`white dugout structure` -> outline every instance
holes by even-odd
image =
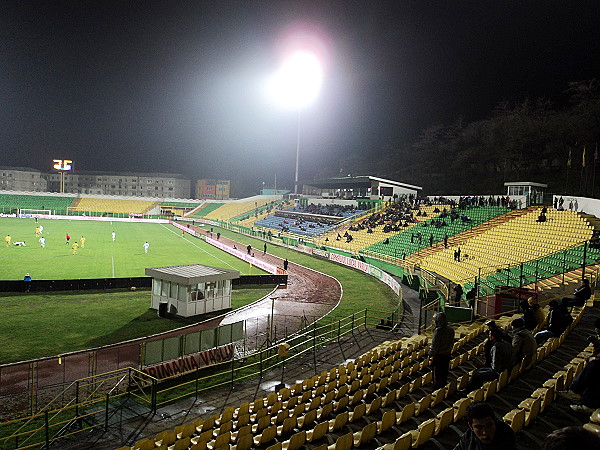
[[[155,268],[146,268],[145,273],[152,278],[151,308],[157,310],[160,314],[166,312],[184,317],[188,317],[231,308],[232,280],[240,277],[239,271],[196,264]]]

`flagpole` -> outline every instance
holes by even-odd
[[[569,174],[571,166],[571,150],[569,150],[569,154],[567,162],[567,173],[565,185],[565,194],[569,193],[568,192],[568,188]]]
[[[581,191],[584,195],[588,194],[586,192],[586,187],[587,183],[585,181],[584,177],[584,173],[586,165],[586,147],[584,144],[583,148],[582,157],[582,163],[580,181],[580,193]]]
[[[596,170],[596,166],[598,159],[598,144],[596,141],[596,148],[594,154],[593,172],[592,177],[592,190],[591,195],[593,199],[595,195],[595,180]]]

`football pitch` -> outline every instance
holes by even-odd
[[[242,274],[261,274],[266,273],[186,233],[183,237],[181,231],[169,224],[75,220],[50,220],[40,219],[37,224],[34,219],[0,218],[0,268],[0,280],[21,280],[29,272],[34,280],[104,278],[115,278],[145,276],[145,268],[192,264],[199,264],[237,270]],[[43,235],[46,240],[44,249],[36,236],[36,228],[39,224],[43,226]],[[81,237],[85,237],[85,244],[73,254],[72,245],[76,242],[81,245]],[[12,243],[7,247],[4,239],[9,234]],[[15,246],[14,242],[24,241],[27,246]],[[144,242],[149,242],[148,254],[144,250]],[[66,233],[70,235],[70,243],[66,243]],[[112,239],[113,231],[116,237]]]

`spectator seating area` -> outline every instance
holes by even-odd
[[[324,223],[317,221],[299,218],[272,216],[268,216],[253,223],[258,227],[270,228],[278,231],[282,231],[297,234],[299,235],[312,236],[322,233],[332,228],[334,225]]]
[[[120,199],[98,198],[92,198],[86,197],[84,198],[79,198],[73,203],[73,207],[77,207],[77,210],[84,213],[89,211],[94,212],[101,212],[123,214],[133,213],[146,214],[151,210],[160,204],[160,202],[149,200],[130,200]]]
[[[249,214],[253,214],[259,208],[271,202],[273,200],[261,198],[259,199],[242,202],[232,202],[223,204],[204,215],[203,218],[211,220],[216,220],[226,222],[230,221],[234,218]],[[198,217],[194,215],[193,217]]]
[[[494,276],[500,266],[513,266],[523,262],[538,260],[538,273],[545,269],[549,270],[558,263],[561,268],[565,260],[558,262],[551,255],[562,250],[570,250],[569,258],[576,259],[582,255],[582,243],[591,238],[594,228],[576,213],[571,211],[559,211],[551,209],[547,214],[549,219],[545,222],[536,222],[539,211],[533,210],[521,216],[513,218],[472,237],[460,245],[461,253],[460,262],[455,261],[455,252],[459,246],[453,246],[428,255],[418,262],[421,267],[441,275],[454,282],[463,283],[479,276],[483,277]],[[532,268],[528,267],[526,272],[530,275]],[[594,254],[590,253],[588,257],[593,258]],[[593,252],[599,256],[598,251]]]
[[[217,209],[224,205],[224,203],[214,203],[204,203],[198,206],[193,210],[186,214],[186,217],[191,218],[203,218]]]
[[[358,252],[378,242],[391,237],[397,233],[415,227],[418,223],[427,221],[431,218],[436,217],[439,213],[433,212],[437,208],[443,211],[443,207],[432,205],[428,206],[422,205],[416,209],[411,209],[407,206],[402,206],[409,211],[399,214],[394,210],[399,208],[399,204],[393,204],[377,212],[359,217],[351,223],[345,225],[318,237],[315,241],[316,245],[330,246],[353,252]],[[386,224],[390,225],[393,221],[395,226],[402,227],[397,231],[383,232]],[[348,242],[347,233],[353,238]],[[387,219],[391,217],[403,217],[396,219]]]
[[[276,213],[278,211],[285,210],[293,202],[290,200],[277,200],[266,204],[254,211],[254,214],[245,214],[239,217],[233,219],[238,225],[243,226],[250,228],[254,226],[256,222],[264,218]]]
[[[386,224],[381,224],[368,229],[356,230],[356,226],[366,219],[362,217],[349,225],[322,236],[314,241],[319,245],[330,246],[354,252],[362,251],[377,256],[400,258],[404,255],[409,255],[430,246],[431,235],[434,244],[444,240],[444,233],[450,237],[480,224],[508,211],[506,207],[469,207],[463,210],[457,210],[454,219],[450,215],[447,209],[444,214],[445,205],[421,205],[418,209],[412,211],[412,221],[403,220],[398,231],[390,230],[390,225],[386,230]],[[389,208],[378,213],[381,217],[387,217]],[[346,232],[352,235],[352,240],[347,243]]]
[[[319,205],[311,204],[307,206],[295,206],[291,208],[284,209],[285,214],[279,214],[275,211],[274,215],[265,215],[252,223],[254,226],[273,229],[277,232],[283,232],[307,236],[314,236],[326,232],[336,226],[338,222],[331,217],[346,218],[354,216],[360,212],[352,207],[332,204],[326,205]]]
[[[162,207],[172,207],[176,208],[195,209],[198,205],[199,207],[200,202],[201,201],[197,200],[193,202],[181,202],[165,201],[160,203],[161,208]]]
[[[289,212],[297,212],[301,213],[321,215],[341,217],[354,217],[358,211],[355,207],[348,205],[327,204],[325,205],[311,203],[307,205],[297,205],[286,210]]]
[[[380,255],[399,257],[403,254],[410,255],[430,246],[430,242],[443,245],[444,235],[447,235],[449,240],[456,235],[472,229],[484,223],[488,227],[496,226],[496,218],[508,212],[507,208],[499,206],[486,206],[484,207],[471,207],[460,211],[459,218],[454,220],[447,218],[441,220],[447,225],[437,226],[439,220],[434,218],[423,221],[416,227],[408,227],[398,234],[392,235],[379,234],[381,240],[365,248],[365,252]],[[382,240],[389,237],[389,244],[384,244]],[[468,218],[468,220],[462,220],[460,216]],[[421,233],[421,238],[416,234]]]
[[[16,212],[20,209],[32,209],[58,211],[61,213],[65,213],[68,207],[72,205],[74,197],[48,196],[17,194],[10,194],[0,193],[0,212],[10,213],[11,212]]]
[[[584,357],[590,354],[590,348],[578,335],[564,344],[585,313],[586,307],[573,309],[574,322],[560,337],[551,339],[537,349],[536,365],[527,372],[520,363],[466,396],[459,392],[469,381],[477,366],[477,360],[484,349],[485,325],[478,323],[458,326],[452,354],[450,380],[447,385],[435,390],[431,389],[432,373],[429,367],[427,336],[419,335],[383,343],[354,360],[253,401],[231,406],[214,415],[185,423],[121,449],[181,449],[232,448],[241,450],[253,448],[282,449],[349,449],[355,447],[394,449],[422,448],[453,448],[467,426],[465,418],[467,405],[476,400],[483,400],[492,404],[498,416],[512,427],[525,449],[538,444],[556,426],[546,420],[535,420],[540,416],[548,415],[559,391],[565,389],[586,364]],[[518,314],[497,319],[498,326],[506,327]]]

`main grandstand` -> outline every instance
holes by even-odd
[[[236,201],[202,202],[191,200],[159,202],[122,198],[12,194],[0,195],[3,213],[28,218],[68,217],[134,220],[169,219],[174,226],[192,230],[207,241],[222,233],[228,247],[250,243],[260,260],[265,245],[265,262],[288,250],[348,266],[377,278],[397,292],[404,307],[386,312],[369,303],[369,293],[364,291],[363,310],[335,316],[345,301],[317,293],[298,301],[291,314],[276,304],[296,282],[254,306],[262,317],[276,313],[303,316],[301,305],[322,304],[319,319],[301,321],[289,332],[277,334],[275,317],[262,323],[265,334],[242,353],[214,361],[208,369],[183,369],[164,380],[153,380],[140,366],[121,373],[126,382],[72,380],[88,389],[85,394],[66,389],[60,394],[68,397],[59,408],[41,408],[27,419],[6,425],[0,441],[5,448],[53,444],[54,448],[131,448],[135,449],[260,448],[452,448],[467,427],[464,416],[467,406],[475,400],[487,400],[516,433],[521,447],[539,449],[547,433],[559,427],[585,424],[596,431],[597,414],[574,413],[560,394],[584,368],[592,347],[585,341],[598,314],[594,295],[583,307],[572,307],[573,324],[559,337],[551,339],[537,349],[535,367],[529,370],[518,364],[467,396],[460,393],[480,363],[484,348],[486,319],[493,318],[505,329],[519,315],[519,301],[533,296],[547,312],[549,301],[569,294],[584,276],[595,286],[600,262],[599,228],[600,202],[578,197],[579,211],[550,205],[530,204],[529,198],[498,195],[422,198],[419,187],[371,177],[324,180],[306,186],[302,197],[261,196]],[[448,384],[433,390],[430,364],[431,318],[436,311],[445,311],[456,331]],[[11,390],[12,367],[0,367],[0,391],[4,395]],[[465,288],[457,304],[453,302],[458,284]],[[185,341],[164,341],[163,345],[187,345]]]

